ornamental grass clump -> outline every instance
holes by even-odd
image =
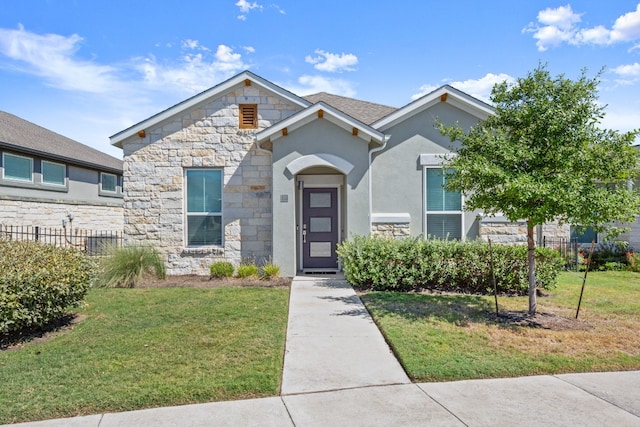
[[[238,266],[237,270],[237,274],[236,272],[238,278],[247,278],[257,276],[259,271],[258,267],[253,263],[242,263],[242,264]]]
[[[146,274],[154,274],[157,278],[162,279],[166,278],[166,272],[165,265],[159,253],[155,248],[148,246],[125,246],[123,247],[112,247],[108,249],[108,254],[101,262],[102,271],[100,276],[97,281],[97,286],[102,287],[122,287],[133,288],[142,278]]]
[[[213,263],[210,267],[210,278],[221,278],[232,277],[234,273],[235,268],[234,268],[233,264],[227,261],[220,261]]]
[[[260,277],[264,280],[270,280],[270,279],[278,277],[280,272],[280,267],[270,262],[269,262],[262,266],[260,273]]]
[[[55,246],[32,241],[13,241],[0,239],[0,334],[13,334],[40,328],[65,316],[68,309],[79,305],[85,296],[95,270],[94,265],[86,255],[72,248],[60,248]]]

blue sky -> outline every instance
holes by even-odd
[[[600,101],[609,106],[602,126],[624,131],[640,127],[640,3],[636,1],[536,1],[490,0],[406,1],[201,0],[159,1],[125,0],[0,0],[0,109],[16,115],[120,158],[122,151],[109,145],[109,136],[247,69],[300,95],[323,91],[398,107],[446,83],[487,101],[494,82],[522,77],[541,63],[547,63],[550,72],[576,78],[584,67],[590,77],[606,66],[601,78]]]

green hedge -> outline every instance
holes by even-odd
[[[469,293],[493,293],[493,287],[491,280],[489,249],[488,244],[477,241],[459,241],[425,240],[421,238],[396,240],[377,236],[356,236],[338,246],[338,254],[347,280],[355,286],[379,290],[394,290],[405,291],[419,289],[425,289]],[[493,250],[494,270],[499,293],[524,294],[528,292],[527,246],[503,245],[494,245]],[[547,248],[536,248],[536,265],[537,287],[548,289],[556,286],[557,278],[562,268],[562,261],[557,252]]]
[[[0,333],[10,334],[28,330],[35,330],[65,315],[67,309],[80,303],[86,294],[94,270],[93,263],[85,255],[73,249],[63,249],[50,245],[27,241],[19,242],[0,239]]]

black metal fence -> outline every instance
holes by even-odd
[[[61,247],[69,248],[70,247],[75,248],[84,252],[91,256],[104,255],[107,249],[112,246],[121,247],[123,243],[123,233],[116,231],[107,231],[61,228],[63,229],[34,226],[16,226],[0,224],[0,238],[23,241],[37,241]]]
[[[551,248],[558,251],[565,262],[565,268],[569,270],[578,270],[579,264],[579,247],[577,238],[550,238],[546,236],[543,236],[542,245],[544,247]]]

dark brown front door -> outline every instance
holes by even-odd
[[[304,188],[303,193],[303,221],[302,228],[303,250],[303,269],[338,269],[336,250],[336,246],[338,242],[338,206],[337,188]]]

